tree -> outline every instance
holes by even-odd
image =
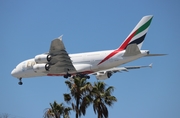
[[[4,114],[0,114],[0,118],[9,118],[9,114],[5,113]]]
[[[95,82],[93,88],[91,92],[91,94],[92,94],[94,98],[93,103],[93,109],[96,115],[96,111],[98,115],[98,118],[108,118],[108,110],[106,106],[106,105],[108,106],[112,106],[114,102],[118,101],[117,100],[116,97],[111,95],[114,90],[114,87],[113,86],[109,86],[106,90],[106,86],[107,86],[104,82],[100,82],[100,81],[96,83]]]
[[[63,118],[69,118],[69,114],[71,109],[70,107],[66,107],[62,104],[64,103],[58,104],[55,100],[53,104],[50,103],[50,107],[52,107],[47,109],[46,110],[44,114],[44,118],[60,118],[61,116],[62,114],[63,116]]]
[[[68,81],[70,80],[65,81],[65,83],[68,87],[70,89],[70,93],[68,94],[64,94],[64,99],[67,103],[71,103],[72,104],[72,108],[76,113],[76,118],[79,118],[77,117],[81,116],[81,114],[85,115],[86,114],[86,110],[87,108],[91,103],[93,99],[91,95],[89,94],[91,90],[92,86],[91,87],[91,83],[87,82],[86,79],[87,78],[78,77],[74,77],[74,81]],[[73,103],[73,98],[75,101],[75,103]]]

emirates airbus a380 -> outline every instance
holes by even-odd
[[[149,67],[153,66],[151,64],[147,66],[137,66],[119,67],[117,67],[121,65],[146,56],[160,56],[165,54],[151,54],[150,55],[149,50],[141,50],[142,45],[148,30],[153,17],[152,15],[148,15],[143,17],[128,36],[124,41],[117,49],[93,52],[80,53],[74,54],[68,54],[66,50],[62,40],[62,36],[52,41],[50,47],[49,52],[44,54],[36,55],[34,58],[26,60],[18,64],[15,69],[12,70],[11,75],[19,79],[19,85],[22,85],[22,78],[27,78],[41,76],[64,76],[64,78],[71,78],[71,79],[76,76],[80,76],[88,78],[90,78],[89,74],[90,75],[95,75],[98,80],[103,80],[111,77],[113,73],[119,72],[122,71],[127,71],[130,69],[137,69],[145,67]]]

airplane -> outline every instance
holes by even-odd
[[[77,76],[85,77],[85,78],[89,79],[91,75],[95,75],[98,80],[104,80],[111,77],[114,73],[123,71],[127,71],[131,69],[137,69],[147,67],[152,67],[152,64],[151,64],[147,66],[138,66],[120,67],[117,66],[133,61],[142,57],[153,56],[161,56],[166,54],[150,54],[149,50],[141,50],[142,45],[149,28],[151,22],[153,17],[153,15],[148,15],[143,17],[127,37],[124,41],[117,49],[101,51],[91,52],[72,54],[68,54],[62,40],[62,36],[59,37],[51,41],[49,52],[37,55],[34,58],[26,60],[20,63],[12,70],[11,75],[19,79],[18,85],[22,85],[22,78],[26,78],[42,76],[62,76],[65,78],[73,78]]]

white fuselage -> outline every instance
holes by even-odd
[[[88,74],[115,67],[137,59],[147,55],[148,51],[149,50],[140,50],[141,54],[140,54],[133,56],[128,56],[124,57],[125,50],[119,52],[113,55],[107,59],[105,59],[108,55],[116,51],[117,50],[108,50],[106,51],[89,52],[85,53],[69,54],[70,57],[75,68],[77,72],[76,73],[72,72],[70,72],[68,73],[74,75],[72,74],[81,73]],[[11,72],[16,71],[20,72],[17,74],[16,72],[16,77],[19,78],[26,78],[40,76],[62,76],[66,74],[66,72],[60,73],[49,73],[48,71],[44,72],[40,72],[34,71],[33,66],[37,64],[34,58],[33,58],[22,62],[16,66],[16,68]],[[100,61],[105,60],[102,62]]]
[[[83,53],[71,54],[67,53],[67,52],[64,45],[62,40],[62,36],[59,37],[51,41],[51,44],[48,53],[37,55],[33,58],[22,62],[16,66],[16,67],[11,73],[11,75],[19,79],[20,81],[19,85],[22,85],[21,79],[24,78],[40,76],[64,76],[64,78],[73,77],[77,75],[82,75],[91,74],[96,75],[97,79],[101,79],[108,78],[113,74],[111,73],[119,71],[122,69],[118,69],[114,70],[114,67],[116,67],[129,62],[145,56],[149,54],[149,50],[141,50],[142,45],[148,30],[153,17],[152,15],[148,15],[141,18],[141,19],[131,32],[119,47],[115,50],[111,50],[92,52]]]

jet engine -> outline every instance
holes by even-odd
[[[48,64],[37,64],[33,66],[33,70],[36,72],[41,72],[48,71],[50,67],[50,65]]]
[[[98,72],[96,76],[97,79],[100,80],[104,80],[111,77],[112,75],[112,73],[110,72],[102,72],[104,73]]]
[[[43,54],[35,56],[35,62],[38,63],[46,63],[50,61],[51,59],[51,55],[46,54]]]

